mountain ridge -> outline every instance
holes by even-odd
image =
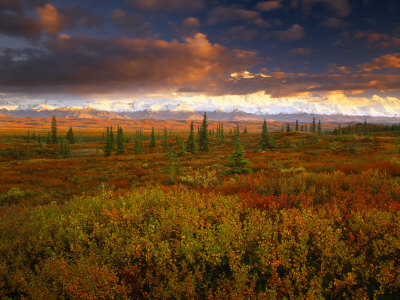
[[[358,116],[338,114],[313,114],[301,112],[297,113],[259,114],[245,112],[237,109],[230,112],[218,111],[196,111],[192,110],[188,111],[182,110],[164,110],[154,111],[149,109],[138,111],[112,112],[114,111],[101,110],[89,107],[65,107],[59,108],[45,105],[41,105],[36,108],[18,109],[12,109],[0,108],[0,116],[19,117],[49,117],[53,116],[65,118],[76,119],[84,118],[87,119],[93,118],[114,119],[160,119],[171,120],[175,119],[190,120],[201,120],[205,112],[210,120],[223,121],[261,121],[265,119],[272,121],[287,122],[294,122],[297,120],[300,122],[311,122],[314,117],[322,122],[337,123],[351,123],[364,122],[365,118],[370,123],[400,123],[400,118],[394,117]]]

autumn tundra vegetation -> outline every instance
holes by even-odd
[[[400,294],[400,161],[398,145],[399,125],[355,124],[323,124],[314,119],[310,123],[244,122],[210,122],[205,114],[202,121],[137,121],[138,127],[124,126],[123,120],[110,120],[101,126],[94,120],[39,120],[16,118],[2,119],[0,124],[10,124],[0,129],[0,299],[141,299],[212,299],[216,298],[297,299],[398,299]]]

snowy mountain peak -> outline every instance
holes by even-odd
[[[189,104],[185,103],[181,103],[176,107],[174,108],[170,111],[177,112],[193,112],[195,111]]]

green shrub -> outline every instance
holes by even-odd
[[[9,205],[13,203],[15,203],[26,194],[17,187],[12,187],[14,188],[10,188],[8,192],[0,196],[0,205]]]

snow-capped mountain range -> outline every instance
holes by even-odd
[[[303,97],[287,98],[272,98],[264,94],[252,94],[244,96],[227,96],[211,97],[199,96],[168,100],[154,99],[148,99],[141,101],[122,101],[105,100],[89,102],[84,105],[70,106],[61,100],[49,101],[32,101],[28,103],[19,101],[0,102],[0,116],[41,117],[55,116],[69,118],[146,118],[169,119],[201,119],[203,113],[207,112],[209,118],[217,120],[258,120],[267,119],[281,121],[310,121],[310,116],[317,116],[323,120],[333,122],[340,122],[363,121],[366,117],[369,121],[396,123],[400,121],[400,99],[393,97],[380,97],[376,95],[370,99],[353,97],[353,98],[338,94],[317,99]]]

